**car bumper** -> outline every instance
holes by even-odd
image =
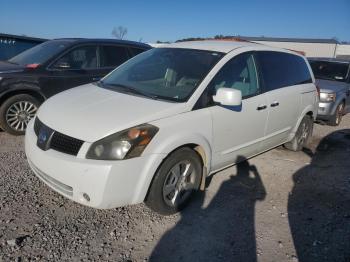
[[[335,104],[334,102],[330,102],[324,103],[326,102],[319,102],[318,108],[317,119],[324,120],[329,120],[330,118],[334,113]]]
[[[69,155],[52,150],[44,151],[36,146],[37,138],[34,132],[33,127],[33,122],[32,120],[27,129],[25,140],[25,150],[29,164],[36,176],[55,191],[74,201],[91,207],[105,209],[143,202],[148,190],[151,181],[156,170],[165,156],[162,154],[152,154],[131,159],[118,161],[109,161],[91,160],[74,156]]]

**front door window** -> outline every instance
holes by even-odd
[[[253,96],[259,93],[259,88],[257,74],[253,56],[254,55],[247,53],[238,56],[227,62],[214,78],[211,82],[210,87],[212,91],[211,94],[215,94],[218,89],[223,87],[236,89],[242,91],[242,97],[245,98]]]
[[[78,47],[69,52],[65,55],[62,57],[55,63],[54,68],[66,69],[81,70],[92,69],[97,69],[97,65],[96,46],[85,46],[81,47]]]

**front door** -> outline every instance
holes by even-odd
[[[66,54],[59,58],[55,63],[50,66],[49,70],[50,72],[43,85],[45,89],[45,93],[48,97],[58,93],[71,88],[99,80],[102,76],[101,71],[98,67],[97,58],[97,46],[93,45],[88,45],[86,46],[80,46],[73,49]]]
[[[242,105],[237,107],[230,107],[219,105],[215,105],[209,108],[211,112],[213,125],[213,157],[212,162],[213,170],[217,170],[226,166],[234,164],[238,158],[247,158],[259,152],[264,135],[268,113],[267,100],[265,94],[261,94],[257,71],[253,53],[249,52],[238,55],[225,64],[214,78],[209,85],[209,94],[215,94],[218,89],[222,87],[238,89],[242,92]]]

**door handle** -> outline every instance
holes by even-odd
[[[102,78],[100,77],[95,77],[91,79],[94,81],[98,81]]]
[[[258,111],[266,109],[268,107],[265,105],[261,105],[257,107],[257,110],[260,110]]]
[[[269,106],[274,107],[279,106],[279,102],[276,101],[274,102]]]

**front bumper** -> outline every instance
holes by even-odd
[[[31,121],[27,128],[25,139],[25,150],[29,164],[36,175],[46,184],[57,192],[78,203],[92,207],[104,209],[139,203],[143,202],[154,174],[165,156],[162,154],[150,154],[132,159],[117,161],[113,161],[91,160],[80,157],[81,151],[77,156],[73,156],[58,152],[54,150],[43,151],[36,145],[37,141],[37,137],[34,132],[33,125],[33,121]],[[85,198],[87,194],[89,201]],[[83,146],[81,150],[87,147]]]
[[[334,114],[335,102],[319,102],[318,107],[317,119],[324,120],[329,120],[332,115]]]

